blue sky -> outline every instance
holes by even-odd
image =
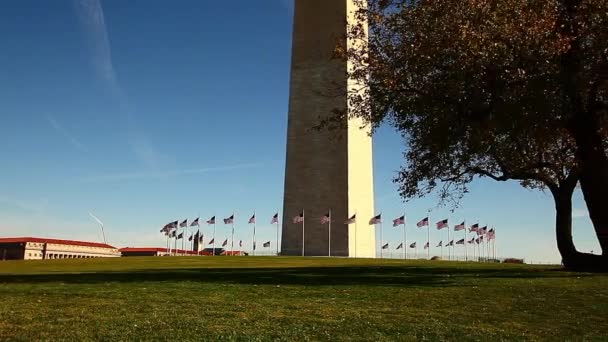
[[[0,173],[0,234],[4,236],[40,236],[100,240],[99,228],[87,213],[91,210],[104,221],[109,242],[117,246],[164,246],[164,240],[158,231],[168,220],[212,216],[227,217],[235,210],[237,236],[249,242],[251,230],[245,222],[255,208],[259,216],[258,234],[261,240],[271,240],[275,229],[267,223],[282,203],[293,4],[289,0],[229,1],[182,0],[176,3],[159,0],[56,1],[8,0],[0,2],[0,40],[4,45],[0,60],[0,153],[4,161]],[[376,208],[385,215],[384,238],[396,246],[401,234],[387,223],[405,210],[409,219],[408,241],[426,242],[426,232],[412,227],[430,208],[432,222],[448,217],[452,225],[463,220],[496,226],[498,255],[519,257],[538,262],[559,262],[559,255],[555,246],[553,202],[549,194],[522,189],[517,183],[498,183],[488,180],[475,181],[459,209],[452,214],[447,208],[437,208],[435,195],[403,204],[391,180],[402,161],[403,144],[399,136],[386,126],[377,133],[374,143]],[[574,198],[574,238],[579,250],[600,252],[579,191]],[[431,238],[435,243],[443,237],[433,228]],[[218,225],[218,239],[229,230]]]

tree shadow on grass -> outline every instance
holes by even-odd
[[[362,266],[352,267],[305,267],[283,268],[186,268],[164,269],[142,269],[116,272],[110,271],[83,273],[62,273],[23,275],[0,275],[0,283],[21,283],[25,284],[46,283],[90,284],[103,283],[168,282],[185,281],[207,283],[264,285],[300,285],[311,286],[354,285],[374,286],[421,287],[472,286],[478,285],[466,281],[474,278],[483,279],[497,278],[514,279],[582,277],[587,275],[566,273],[558,270],[498,269],[458,268],[446,268],[411,266]]]

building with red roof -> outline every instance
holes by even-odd
[[[9,238],[0,238],[0,260],[32,260],[55,259],[97,258],[104,257],[121,257],[120,251],[117,248],[107,244],[101,243],[71,240],[30,237],[13,237]]]

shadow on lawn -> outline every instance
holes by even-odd
[[[240,284],[273,285],[298,285],[317,286],[340,285],[390,286],[409,287],[436,287],[478,285],[473,283],[467,283],[466,279],[476,278],[481,279],[496,278],[519,279],[565,277],[581,277],[581,274],[572,274],[555,270],[488,269],[446,268],[407,266],[375,266],[373,267],[308,267],[286,268],[224,268],[144,269],[125,272],[116,272],[108,271],[91,273],[17,275],[0,275],[0,283],[64,283],[87,284],[119,282],[124,283],[138,282],[189,281],[207,283]]]

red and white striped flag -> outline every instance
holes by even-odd
[[[405,225],[406,222],[405,215],[401,215],[403,216],[397,218],[393,220],[393,227],[396,227],[400,225]]]
[[[445,220],[438,221],[436,224],[436,228],[439,230],[444,228],[448,228],[448,219],[443,219]]]
[[[428,226],[429,224],[429,219],[430,218],[426,217],[424,218],[418,222],[417,222],[416,226],[419,228],[421,227]]]
[[[329,224],[331,219],[330,218],[330,214],[328,211],[328,213],[321,217],[320,222],[322,224]]]
[[[370,219],[369,224],[370,225],[380,224],[382,222],[381,219],[381,214],[378,214]]]
[[[293,223],[304,223],[304,213],[303,211],[298,215],[293,218]]]
[[[223,218],[224,224],[233,224],[234,222],[234,214],[229,217],[224,219]]]
[[[465,222],[463,221],[462,223],[457,225],[454,227],[454,231],[460,231],[465,229]]]

